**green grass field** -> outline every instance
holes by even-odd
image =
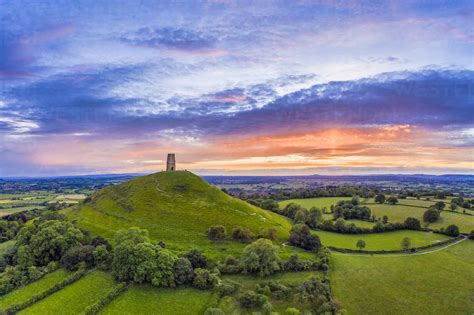
[[[403,222],[409,216],[417,218],[424,224],[422,219],[423,217],[423,213],[427,210],[424,208],[400,205],[376,204],[369,204],[368,206],[375,215],[380,218],[387,214],[390,222]],[[438,229],[442,227],[446,227],[451,224],[454,224],[458,226],[461,232],[468,233],[474,229],[474,216],[470,216],[457,213],[453,213],[449,211],[442,211],[441,216],[439,221],[428,225],[431,228]]]
[[[320,198],[316,198],[298,199],[293,199],[281,201],[279,202],[280,208],[284,208],[287,204],[291,203],[295,203],[300,205],[307,209],[309,209],[312,207],[317,207],[321,209],[325,207],[329,210],[331,206],[331,205],[335,205],[338,201],[343,200],[351,200],[351,197],[324,197]]]
[[[39,280],[25,286],[17,289],[6,295],[0,297],[0,310],[2,310],[12,306],[16,304],[22,303],[30,299],[32,295],[41,293],[49,289],[66,278],[70,273],[66,272],[63,268],[52,273],[46,275]]]
[[[194,315],[203,314],[206,309],[211,303],[213,299],[212,292],[190,288],[166,289],[158,288],[148,285],[138,285],[131,287],[104,308],[100,314],[162,314],[185,315]]]
[[[400,242],[405,237],[409,237],[411,241],[412,247],[418,247],[432,244],[449,239],[450,237],[444,235],[424,232],[403,230],[404,231],[397,231],[381,233],[363,234],[345,234],[323,231],[313,231],[314,234],[319,236],[323,245],[328,246],[332,246],[340,248],[357,249],[356,244],[358,240],[364,240],[366,244],[365,250],[396,250],[401,249]]]
[[[63,289],[49,296],[28,308],[18,313],[21,314],[80,314],[88,306],[94,303],[113,289],[118,284],[110,274],[100,271],[94,271],[77,281]]]
[[[136,178],[128,182],[115,186],[105,188],[93,195],[93,201],[65,211],[71,218],[78,220],[79,226],[90,231],[95,235],[100,235],[112,241],[116,231],[134,226],[138,226],[148,230],[152,239],[158,241],[163,240],[171,249],[179,252],[195,247],[203,249],[208,256],[220,256],[230,254],[240,253],[243,245],[235,242],[223,245],[209,241],[206,234],[209,227],[216,224],[225,225],[229,234],[236,225],[246,227],[255,233],[266,228],[276,228],[278,241],[284,242],[287,238],[291,225],[288,219],[274,213],[260,209],[224,193],[217,188],[209,185],[201,178],[189,172],[182,171],[178,172],[163,172]]]
[[[390,255],[376,256],[346,256],[333,254],[332,259],[330,276],[334,295],[352,315],[365,314],[472,314],[474,310],[474,241],[464,241],[445,250],[423,255],[395,257]]]

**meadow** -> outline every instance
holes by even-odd
[[[101,297],[105,295],[115,287],[118,283],[113,278],[111,274],[100,271],[94,271],[63,289],[49,296],[44,299],[20,312],[18,314],[79,314],[84,311],[86,307],[96,302]]]
[[[280,208],[282,208],[291,203],[295,203],[298,204],[307,209],[309,209],[312,207],[317,207],[321,209],[325,207],[329,210],[331,206],[331,205],[335,205],[338,201],[345,200],[351,200],[351,197],[322,197],[320,198],[314,198],[298,199],[294,199],[284,200],[279,202]]]
[[[464,241],[459,244],[437,252],[420,255],[397,256],[387,255],[370,256],[366,255],[344,255],[333,253],[331,261],[330,275],[333,293],[336,299],[340,301],[349,314],[471,314],[474,310],[474,249],[474,241]]]
[[[27,285],[19,288],[6,295],[0,297],[0,310],[3,310],[16,304],[22,303],[30,299],[32,295],[41,293],[46,291],[66,278],[66,277],[71,274],[63,269],[60,269],[56,271],[46,275],[41,279]]]
[[[156,313],[165,314],[181,315],[196,314],[202,314],[211,303],[213,298],[213,292],[184,287],[175,289],[167,289],[157,288],[150,285],[135,285],[128,289],[104,308],[100,314],[158,314]]]
[[[358,240],[364,240],[366,244],[365,250],[401,250],[401,240],[406,237],[410,238],[411,242],[411,247],[418,247],[432,244],[449,239],[451,238],[445,235],[418,231],[400,230],[402,231],[396,231],[380,233],[362,234],[342,234],[333,232],[321,231],[313,231],[312,233],[319,236],[323,245],[357,250],[356,244]]]

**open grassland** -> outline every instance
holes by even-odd
[[[306,272],[302,272],[280,273],[269,276],[270,277],[261,278],[257,276],[247,275],[229,275],[223,276],[223,279],[229,279],[237,282],[241,284],[241,289],[242,291],[254,289],[256,284],[274,280],[286,285],[299,285],[313,276],[322,277],[321,272],[310,271]],[[235,315],[242,314],[253,314],[253,310],[246,310],[241,308],[235,296],[228,296],[220,299],[218,306],[227,314]],[[303,303],[294,301],[290,298],[289,300],[278,300],[272,299],[271,302],[273,306],[273,311],[283,314],[288,307],[293,307],[297,308],[301,311],[308,309],[308,306]]]
[[[76,204],[86,198],[86,195],[84,194],[62,194],[57,196],[48,203],[54,203],[58,202],[61,203]]]
[[[279,203],[281,209],[290,203],[293,203],[298,204],[307,209],[309,209],[312,207],[317,207],[321,209],[325,207],[329,210],[331,206],[331,205],[335,205],[338,201],[343,200],[351,200],[351,197],[323,197],[319,198],[315,198],[297,199],[293,199],[281,201]]]
[[[163,172],[136,178],[128,182],[115,186],[105,188],[93,195],[91,202],[66,211],[71,218],[77,220],[79,226],[90,231],[95,235],[101,235],[113,241],[114,236],[116,231],[134,226],[147,229],[150,233],[150,237],[157,241],[164,240],[171,250],[182,251],[192,248],[201,248],[209,256],[233,254],[242,250],[242,244],[236,243],[214,243],[209,241],[206,234],[209,227],[213,225],[220,224],[225,226],[229,235],[233,227],[241,226],[249,228],[253,233],[258,234],[262,229],[273,228],[277,230],[277,238],[281,243],[287,239],[291,225],[287,218],[259,208],[225,194],[217,188],[209,185],[201,178],[189,172],[182,171],[178,172]]]
[[[0,297],[0,310],[3,310],[12,306],[18,304],[22,303],[30,299],[34,294],[39,294],[49,289],[66,278],[70,273],[69,273],[62,269],[46,275],[39,280],[20,288],[19,288],[4,296]]]
[[[169,289],[157,288],[150,285],[139,285],[131,287],[104,308],[100,314],[162,314],[185,315],[194,315],[203,314],[206,309],[210,305],[213,300],[213,296],[211,291],[199,290],[191,288],[185,288]]]
[[[407,217],[414,217],[419,219],[423,224],[423,213],[427,210],[424,208],[400,205],[376,204],[367,205],[375,215],[380,218],[387,214],[390,222],[404,222]],[[439,221],[428,225],[429,228],[438,229],[442,227],[446,227],[451,224],[454,224],[458,226],[461,232],[468,233],[474,229],[474,216],[465,215],[458,213],[453,213],[449,211],[442,211]]]
[[[114,281],[112,275],[101,271],[94,271],[76,282],[57,292],[49,296],[28,308],[20,312],[19,314],[80,314],[88,306],[94,303],[113,289],[118,283]]]
[[[389,255],[375,256],[350,256],[333,254],[330,272],[333,294],[341,302],[350,314],[472,314],[474,310],[474,241],[464,241],[445,250],[423,255],[394,257]]]
[[[418,247],[433,244],[451,238],[445,235],[418,231],[413,231],[403,230],[401,231],[397,231],[381,233],[361,234],[345,234],[323,231],[313,231],[312,233],[319,236],[323,245],[336,247],[340,248],[357,249],[356,244],[358,240],[364,240],[366,244],[365,250],[397,250],[401,249],[401,241],[405,236],[411,239],[411,247]]]

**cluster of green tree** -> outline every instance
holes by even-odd
[[[263,229],[256,235],[247,228],[241,227],[240,226],[232,229],[231,234],[231,239],[246,243],[250,242],[253,240],[260,238],[265,238],[270,240],[274,240],[277,234],[277,230],[272,228]],[[209,239],[214,241],[218,241],[223,240],[227,238],[227,232],[224,226],[220,225],[212,225],[208,230],[207,234]]]
[[[309,198],[326,197],[349,197],[357,195],[363,198],[373,198],[379,190],[373,188],[354,186],[335,186],[329,185],[321,188],[307,188],[288,191],[287,190],[274,192],[266,194],[252,193],[254,194],[240,194],[239,197],[244,200],[248,201],[252,200],[255,202],[259,199],[267,199],[280,200]]]
[[[454,210],[452,211],[456,210],[456,207],[453,209],[453,205],[455,205],[458,207],[460,207],[468,209],[472,209],[474,206],[474,199],[466,200],[462,197],[456,197],[451,199],[451,210]]]
[[[92,240],[88,234],[76,227],[73,223],[66,220],[64,215],[54,212],[47,211],[41,216],[32,222],[32,224],[26,225],[18,232],[15,245],[7,249],[5,253],[0,259],[0,271],[5,272],[0,281],[0,294],[4,294],[19,286],[23,285],[41,278],[43,275],[56,269],[59,264],[70,270],[76,270],[79,264],[83,264],[86,268],[94,266],[99,262],[95,257],[96,251],[100,252],[101,246],[105,248],[108,246],[102,245],[95,247],[92,243],[99,244],[102,242],[96,239]]]
[[[415,218],[409,218],[403,223],[389,223],[387,218],[377,221],[372,228],[358,227],[353,223],[349,223],[345,221],[342,217],[341,217],[334,221],[332,220],[325,220],[317,227],[318,229],[332,232],[336,232],[344,234],[358,234],[379,233],[399,230],[410,229],[417,230],[421,229],[419,220]]]
[[[272,314],[273,309],[272,300],[277,302],[290,301],[301,304],[307,305],[310,310],[318,314],[329,313],[334,313],[341,308],[340,303],[331,298],[330,287],[327,279],[320,280],[314,276],[299,285],[293,286],[288,286],[276,281],[268,281],[257,284],[254,290],[247,290],[238,294],[237,299],[241,307],[248,310],[260,311],[265,314]],[[301,314],[298,310],[289,308],[286,313],[289,314]]]
[[[375,196],[374,200],[375,202],[380,204],[387,203],[393,205],[394,205],[398,203],[398,201],[397,197],[393,196],[389,196],[388,198],[383,194],[379,194]],[[406,195],[401,195],[400,199],[406,199]]]
[[[350,201],[344,200],[338,201],[333,208],[333,216],[335,220],[339,218],[350,219],[371,220],[371,210],[366,206],[361,206],[358,197],[353,197]]]
[[[288,240],[291,245],[299,247],[304,249],[318,252],[321,248],[321,243],[319,237],[316,235],[312,234],[310,228],[305,224],[295,224],[290,231],[290,235]]]
[[[0,220],[0,243],[3,242],[10,240],[14,238],[18,232],[21,226],[20,222],[14,221]]]

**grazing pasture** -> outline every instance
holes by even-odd
[[[100,314],[105,314],[109,315],[118,314],[171,314],[176,315],[203,314],[206,309],[210,305],[213,300],[213,296],[211,291],[199,290],[191,288],[185,288],[169,289],[157,288],[150,285],[137,285],[131,287],[119,296],[104,308]]]
[[[36,281],[25,286],[19,288],[1,297],[0,298],[0,310],[3,310],[12,306],[18,304],[22,303],[30,299],[32,295],[41,293],[51,288],[58,283],[65,279],[70,273],[62,269],[56,271],[46,275],[42,278]]]
[[[401,230],[403,231],[397,231],[380,233],[362,234],[342,234],[333,232],[321,231],[313,231],[314,234],[319,236],[323,245],[357,250],[356,244],[358,240],[364,240],[366,244],[365,250],[397,250],[401,249],[400,243],[405,236],[411,239],[411,247],[418,247],[432,244],[449,239],[450,237],[440,234],[417,231]]]
[[[331,205],[335,205],[338,201],[343,200],[351,200],[351,197],[320,197],[322,198],[317,198],[297,199],[293,199],[281,201],[279,202],[280,208],[284,208],[287,204],[292,203],[298,204],[305,208],[309,209],[312,207],[317,207],[321,209],[325,207],[329,210],[331,206]]]
[[[111,274],[100,271],[94,271],[63,289],[49,296],[44,299],[20,312],[18,314],[79,314],[84,311],[86,307],[96,302],[101,296],[105,295],[115,287],[118,283],[113,278]]]
[[[333,294],[350,314],[471,314],[474,309],[474,248],[474,241],[466,241],[437,252],[420,255],[399,256],[383,255],[374,256],[366,255],[357,255],[351,256],[334,253],[332,256],[330,274]]]

